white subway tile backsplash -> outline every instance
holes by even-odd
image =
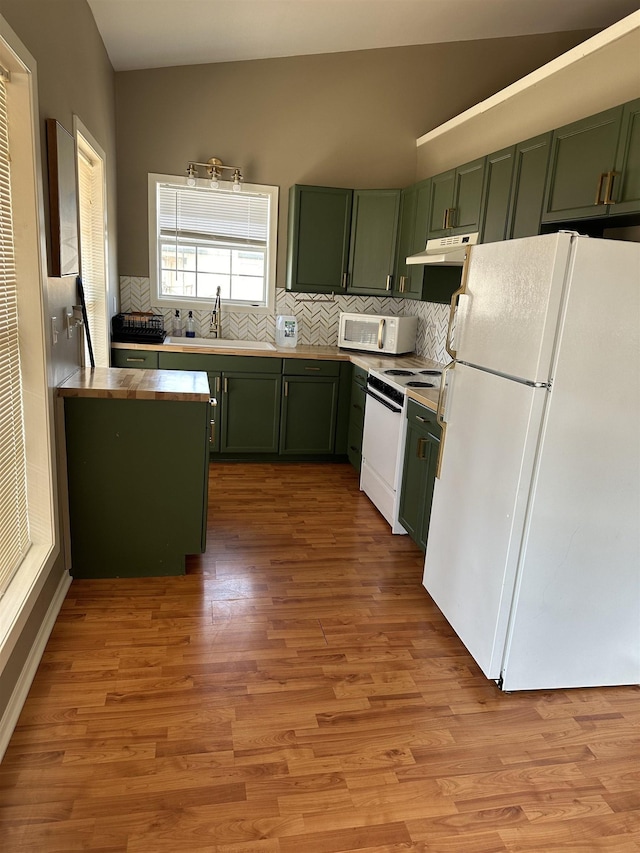
[[[448,305],[400,299],[338,295],[334,299],[321,295],[304,295],[278,289],[276,296],[276,310],[274,315],[268,315],[222,311],[222,338],[242,340],[275,340],[275,323],[277,314],[290,314],[296,316],[299,326],[298,340],[300,344],[337,346],[339,314],[345,311],[375,314],[414,315],[418,317],[418,329],[416,354],[440,362],[448,361],[444,347],[448,317]],[[155,307],[151,304],[150,279],[144,277],[120,276],[120,302],[122,311],[153,311],[164,316],[166,329],[171,330],[172,310]],[[197,311],[193,312],[196,321],[198,337],[209,337],[210,311]]]

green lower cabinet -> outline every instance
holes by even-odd
[[[281,375],[257,373],[251,374],[223,371],[221,378],[222,390],[220,412],[220,450],[222,454],[277,453],[279,444]]]
[[[367,371],[363,368],[355,366],[353,372],[350,403],[347,445],[347,455],[350,462],[357,471],[361,471],[361,462],[362,442],[366,396]]]
[[[338,378],[301,376],[284,376],[281,415],[281,424],[279,452],[284,455],[333,454],[334,450],[339,383]]]
[[[64,404],[71,542],[71,574],[76,578],[140,577],[185,574],[185,554],[202,553],[206,546],[207,498],[209,451],[209,404],[205,402],[80,398],[66,398]]]
[[[407,409],[407,430],[399,511],[399,521],[418,545],[425,551],[427,539],[440,443],[440,429],[434,412],[410,400]]]

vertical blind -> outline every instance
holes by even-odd
[[[0,595],[4,591],[11,577],[22,561],[30,545],[27,499],[27,485],[18,325],[18,298],[13,234],[7,101],[5,82],[0,79]]]
[[[104,202],[103,161],[80,136],[78,149],[79,202],[81,269],[88,319],[96,365],[108,367],[106,285],[105,254],[105,217]]]

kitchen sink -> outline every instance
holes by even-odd
[[[169,336],[165,338],[164,343],[192,347],[199,347],[218,350],[229,349],[248,349],[253,350],[272,351],[276,349],[273,343],[261,341],[202,338],[173,337]]]

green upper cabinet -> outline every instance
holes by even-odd
[[[412,253],[416,217],[417,195],[417,185],[413,185],[402,190],[400,200],[400,208],[396,258],[393,282],[393,296],[402,296],[409,282],[410,270],[406,263],[406,257]]]
[[[550,164],[542,222],[565,221],[640,211],[640,185],[638,144],[640,140],[638,122],[639,100],[573,123],[553,132]]]
[[[382,295],[393,290],[393,276],[396,253],[396,243],[400,206],[400,190],[391,189],[387,190],[355,190],[353,194],[353,210],[349,262],[348,292],[369,295]]]
[[[296,185],[291,187],[289,198],[288,240],[287,255],[287,289],[305,292],[344,292],[348,261],[353,190],[349,189]]]
[[[482,226],[479,241],[483,243],[505,240],[507,236],[508,215],[511,192],[515,150],[515,145],[490,155],[486,159],[486,173],[482,215]]]
[[[401,222],[399,231],[396,270],[394,281],[394,296],[418,300],[423,298],[424,270],[424,265],[406,265],[406,257],[424,250],[426,246],[430,199],[431,179],[416,183],[402,192],[409,198],[407,205],[401,208]]]
[[[551,131],[518,144],[514,148],[514,160],[506,238],[518,238],[537,235],[540,230],[540,225],[551,144]]]
[[[615,168],[615,173],[611,194],[613,202],[608,211],[613,215],[640,212],[640,98],[625,105],[623,109],[621,129]]]
[[[431,206],[429,218],[428,238],[444,237],[457,234],[479,231],[481,226],[482,203],[485,171],[485,156],[437,176],[431,178]]]

